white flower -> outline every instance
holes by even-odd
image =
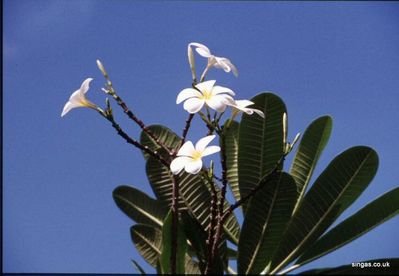
[[[79,107],[87,107],[95,109],[97,109],[97,105],[96,105],[92,103],[87,99],[85,95],[89,89],[89,86],[90,82],[94,79],[90,78],[87,78],[82,84],[80,88],[71,95],[68,101],[65,105],[62,112],[61,117],[68,113],[71,109]]]
[[[229,59],[223,57],[219,57],[212,55],[210,50],[204,45],[199,43],[193,42],[194,43],[190,43],[188,47],[189,59],[190,60],[191,53],[191,49],[192,45],[194,47],[198,54],[208,59],[208,63],[207,68],[213,67],[217,68],[222,69],[227,73],[232,71],[237,78],[238,74],[237,68],[233,65]]]
[[[246,107],[254,104],[254,103],[248,100],[237,100],[233,102],[228,102],[227,104],[233,107],[233,117],[235,117],[240,111],[244,112],[249,115],[252,115],[254,112],[263,118],[265,118],[265,116],[263,112],[257,109],[251,108]]]
[[[198,89],[188,88],[184,89],[179,93],[177,98],[176,103],[179,104],[184,101],[184,109],[190,113],[195,113],[201,110],[205,104],[211,108],[219,112],[223,112],[226,108],[226,103],[233,103],[234,99],[230,96],[234,96],[236,94],[230,89],[225,87],[219,86],[214,86],[216,80],[211,80],[209,81],[203,82],[194,86]]]
[[[197,174],[202,168],[202,157],[221,151],[219,146],[212,146],[206,147],[215,137],[215,135],[211,135],[203,138],[198,141],[194,147],[192,142],[190,141],[185,142],[183,146],[180,149],[177,154],[178,157],[174,159],[171,163],[170,168],[172,173],[176,175],[176,174],[180,173],[184,167],[185,171],[191,174]]]

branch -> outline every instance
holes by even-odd
[[[172,244],[170,260],[171,266],[171,274],[174,275],[176,274],[177,249],[178,231],[178,223],[179,211],[178,207],[179,187],[177,179],[177,178],[174,174],[172,178],[173,180],[172,202],[172,238],[171,242]]]
[[[189,129],[191,125],[191,122],[194,116],[194,114],[189,114],[189,116],[186,121],[185,127],[184,127],[182,135],[182,139],[180,147],[185,143],[186,137]]]
[[[210,224],[208,231],[208,237],[206,242],[208,246],[208,256],[207,265],[205,271],[205,275],[210,274],[212,268],[214,256],[212,253],[213,249],[214,239],[213,240],[215,227],[217,212],[217,204],[218,198],[216,189],[214,184],[213,179],[210,179],[206,172],[204,172],[210,185],[211,189],[211,204],[210,211],[211,215]]]
[[[219,203],[218,218],[218,222],[215,235],[214,240],[212,247],[212,252],[211,256],[214,257],[216,253],[216,250],[219,244],[220,239],[223,226],[224,222],[222,219],[223,212],[227,186],[227,166],[226,162],[225,141],[225,137],[223,133],[220,135],[221,143],[221,155],[222,177],[222,181],[221,198]]]
[[[131,144],[137,148],[148,153],[150,155],[158,160],[165,166],[169,169],[170,163],[163,158],[157,151],[153,151],[147,146],[145,146],[140,143],[136,140],[132,138],[125,132],[122,129],[115,121],[112,115],[110,114],[107,115],[101,112],[98,112],[109,121],[110,121],[112,125],[119,135],[126,140],[127,143]]]

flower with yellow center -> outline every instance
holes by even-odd
[[[209,155],[221,151],[219,146],[207,146],[215,137],[215,135],[211,135],[203,138],[198,141],[194,147],[193,143],[190,141],[185,142],[178,152],[176,157],[171,163],[170,168],[172,173],[176,175],[181,172],[183,167],[187,173],[193,174],[197,174],[202,168],[202,158]]]
[[[86,107],[94,109],[98,109],[98,106],[92,103],[87,99],[85,95],[89,89],[89,86],[90,82],[94,79],[90,78],[87,78],[82,84],[80,88],[71,95],[68,101],[65,105],[62,112],[61,117],[62,117],[74,108],[81,107]]]
[[[192,114],[197,112],[201,110],[204,105],[206,105],[215,110],[219,112],[223,112],[226,108],[227,103],[233,103],[235,99],[231,98],[236,94],[230,89],[225,87],[219,86],[215,86],[215,80],[209,80],[195,85],[196,89],[192,88],[187,88],[181,91],[178,95],[176,102],[177,105],[184,101],[184,109]]]

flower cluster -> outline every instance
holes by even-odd
[[[232,72],[235,76],[239,76],[237,69],[229,59],[213,55],[209,49],[205,45],[194,42],[188,45],[188,58],[193,77],[193,87],[183,89],[178,95],[176,101],[176,105],[184,102],[183,107],[189,114],[202,113],[201,110],[205,107],[209,115],[209,108],[215,111],[215,118],[218,112],[220,116],[225,112],[227,107],[232,107],[231,121],[241,112],[251,115],[254,113],[264,118],[264,112],[247,106],[255,104],[248,100],[234,100],[235,95],[234,91],[226,87],[215,85],[216,80],[211,80],[205,81],[205,76],[211,68],[223,69],[227,73]],[[203,165],[201,158],[220,151],[220,146],[207,146],[215,137],[215,135],[209,135],[199,140],[194,147],[193,143],[190,141],[185,142],[178,151],[176,156],[170,165],[170,169],[173,174],[178,174],[184,169],[187,173],[196,174],[200,172]],[[79,107],[86,107],[94,109],[98,111],[110,120],[110,117],[100,108],[86,98],[90,83],[93,79],[88,77],[82,84],[80,88],[73,93],[64,107],[61,116],[63,116],[73,109]],[[196,82],[195,61],[193,49],[201,56],[207,58],[207,64],[200,78],[199,84]],[[108,75],[100,61],[97,61],[97,65],[105,77],[108,79]],[[106,92],[108,90],[102,89]]]

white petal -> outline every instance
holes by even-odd
[[[264,119],[265,117],[264,113],[261,111],[257,109],[252,109],[254,112]]]
[[[176,104],[179,104],[185,100],[189,98],[196,97],[200,97],[202,96],[200,92],[199,92],[195,89],[191,88],[187,88],[183,90],[178,94],[178,96],[176,102]]]
[[[209,58],[211,55],[211,51],[210,53],[209,47],[208,49],[205,45],[198,43],[192,42],[194,43],[190,43],[189,46],[193,46],[197,48],[196,49],[197,53],[204,57]]]
[[[188,162],[190,162],[190,158],[184,157],[177,157],[171,162],[170,167],[171,172],[176,175],[177,174],[181,171]]]
[[[218,146],[210,146],[206,148],[205,149],[202,153],[203,158],[205,156],[207,156],[220,151],[220,147]]]
[[[202,160],[200,159],[196,160],[191,160],[185,164],[185,168],[186,172],[190,173],[191,174],[197,174],[202,168]]]
[[[207,81],[197,84],[196,87],[198,89],[202,92],[206,91],[211,92],[216,81],[217,80],[211,80]]]
[[[223,93],[229,94],[233,96],[236,94],[230,89],[226,87],[218,86],[214,86],[212,90],[212,94],[215,95]]]
[[[191,98],[185,101],[183,106],[185,110],[192,114],[197,112],[200,111],[203,106],[205,102],[205,100],[196,98]]]
[[[225,62],[231,69],[235,77],[238,77],[238,72],[237,68],[233,65],[229,59],[226,59]]]
[[[204,151],[207,146],[215,137],[215,135],[210,135],[203,138],[202,138],[196,143],[195,148],[196,150],[200,152]]]
[[[249,115],[252,115],[254,113],[254,109],[248,108],[241,108],[242,111]]]
[[[85,94],[89,90],[89,86],[90,82],[94,79],[92,78],[88,78],[84,81],[83,82],[80,88],[80,91]]]
[[[236,100],[235,102],[237,106],[242,108],[255,104],[252,101],[246,100]]]
[[[74,104],[79,105],[83,105],[83,104],[86,100],[85,93],[84,95],[81,89],[80,89],[78,90],[77,90],[70,96],[69,101]]]
[[[195,149],[193,143],[190,141],[186,141],[183,145],[179,150],[177,154],[177,156],[192,156],[195,151]]]
[[[226,108],[226,105],[230,96],[218,95],[211,97],[210,99],[205,101],[208,106],[213,109],[219,112],[223,112]]]
[[[214,67],[222,69],[226,72],[230,72],[231,70],[231,69],[227,63],[225,62],[226,58],[219,57],[215,57],[216,63],[214,66]]]
[[[68,101],[65,105],[62,112],[61,117],[62,117],[68,113],[71,109],[78,107],[79,106]]]

